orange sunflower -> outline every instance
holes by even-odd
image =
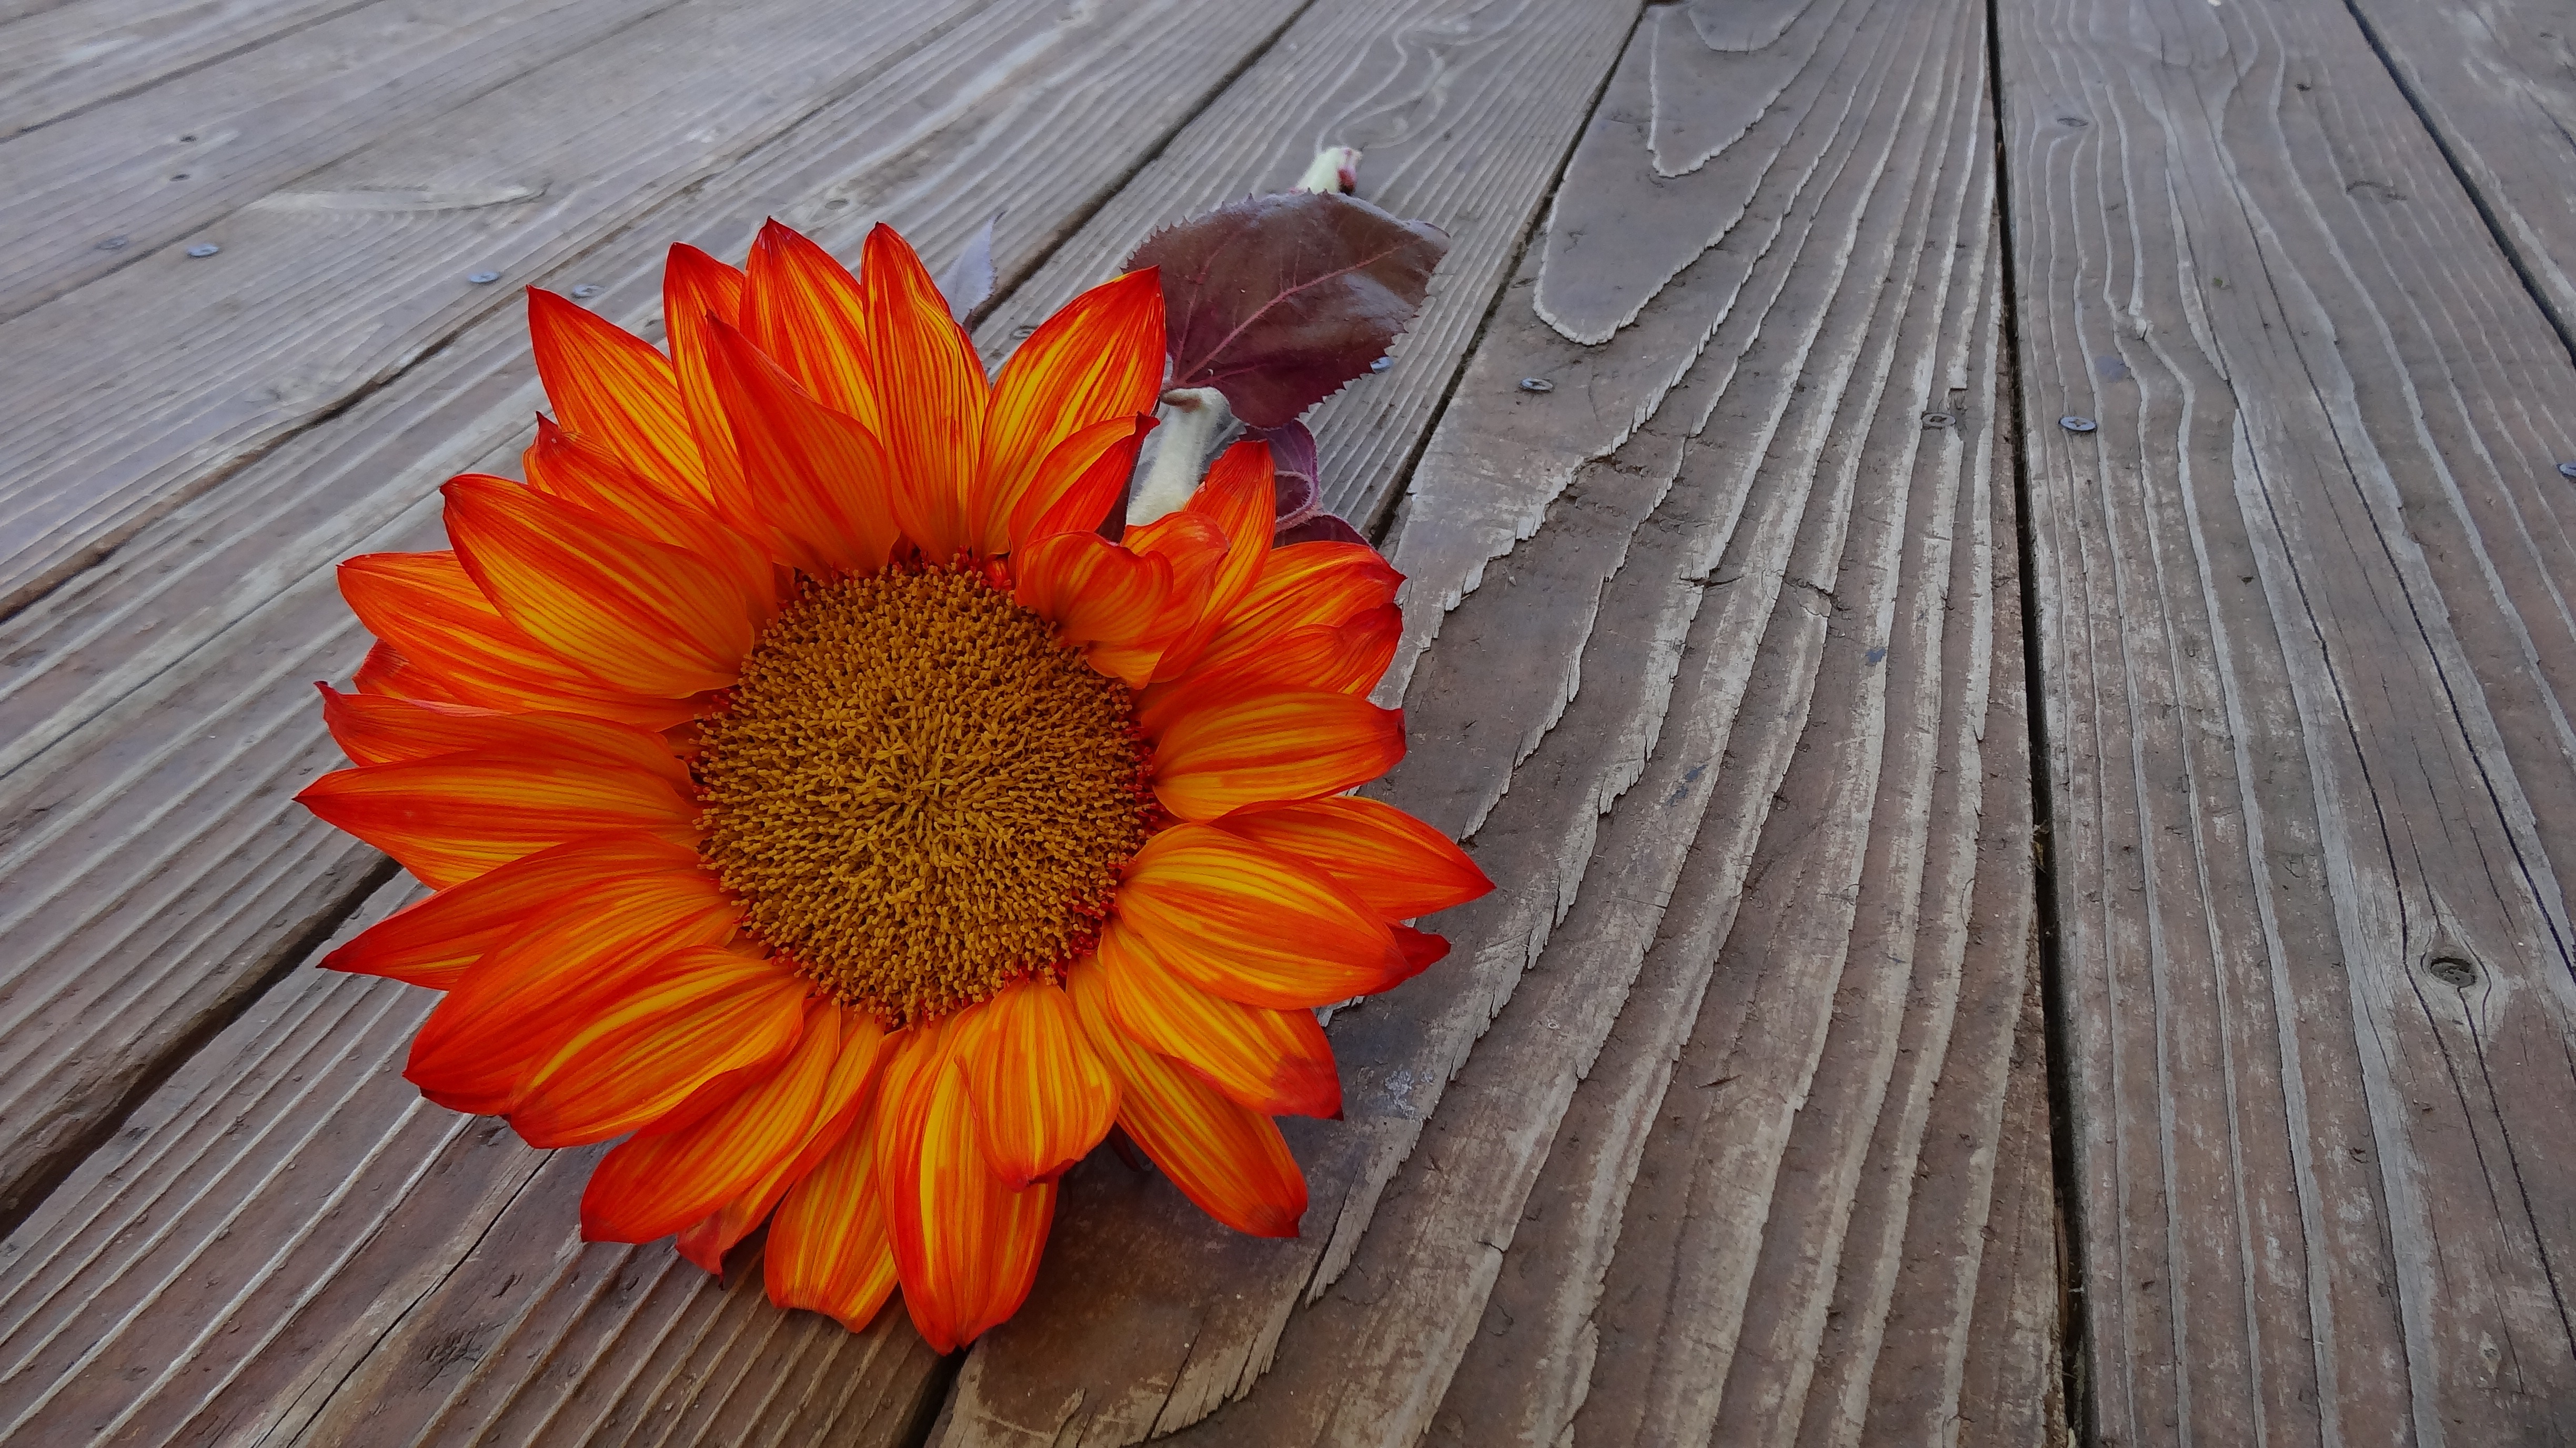
[[[555,411],[525,455],[526,482],[464,475],[444,487],[450,551],[360,556],[340,566],[342,593],[378,641],[346,694],[323,687],[325,720],[352,762],[298,796],[320,817],[386,851],[436,892],[362,933],[325,962],[445,992],[413,1043],[406,1077],[442,1106],[502,1116],[540,1148],[627,1138],[600,1161],[581,1206],[586,1237],[639,1243],[677,1232],[680,1251],[708,1269],[764,1220],[770,1296],[863,1327],[898,1285],[924,1338],[945,1352],[1012,1314],[1031,1285],[1063,1172],[1118,1126],[1203,1210],[1245,1233],[1294,1235],[1307,1191],[1272,1117],[1340,1113],[1338,1073],[1311,1007],[1389,988],[1445,954],[1445,942],[1397,923],[1483,894],[1487,880],[1446,838],[1394,808],[1345,794],[1401,757],[1401,716],[1365,700],[1396,647],[1395,572],[1365,546],[1271,543],[1275,484],[1262,444],[1225,452],[1185,509],[1106,537],[1163,381],[1164,318],[1156,277],[1133,272],[1077,297],[989,379],[912,250],[880,226],[855,278],[810,241],[772,222],[739,271],[683,245],[666,270],[669,356],[548,292],[530,293],[536,364]]]

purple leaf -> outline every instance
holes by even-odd
[[[1426,223],[1402,221],[1361,200],[1334,193],[1288,193],[1252,198],[1175,225],[1151,237],[1127,262],[1125,268],[1160,267],[1174,387],[1216,387],[1247,427],[1279,427],[1368,369],[1419,312],[1432,271],[1449,247],[1446,234]]]
[[[1274,535],[1274,547],[1283,547],[1299,543],[1323,541],[1353,543],[1369,546],[1367,538],[1341,517],[1327,513],[1317,513],[1291,527],[1279,529]]]
[[[1269,444],[1276,483],[1276,525],[1284,528],[1302,522],[1319,508],[1320,494],[1317,446],[1310,430],[1301,421],[1292,420],[1278,427],[1251,429],[1252,434]]]
[[[996,273],[992,257],[992,244],[994,229],[1001,213],[996,211],[974,234],[960,253],[936,280],[936,284],[949,306],[953,318],[962,323],[973,309],[991,295],[996,285]]]

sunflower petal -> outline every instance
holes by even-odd
[[[1206,476],[1182,510],[1207,520],[1224,538],[1224,552],[1209,580],[1208,591],[1195,624],[1166,650],[1156,676],[1169,679],[1190,668],[1239,602],[1257,583],[1270,552],[1277,492],[1267,443],[1249,438],[1228,448],[1210,467]]]
[[[668,360],[657,349],[561,296],[533,288],[528,291],[530,328],[540,380],[563,425],[609,452],[630,469],[655,479],[681,495],[704,495],[704,474],[675,374]]]
[[[1183,819],[1209,820],[1246,805],[1325,796],[1378,777],[1404,757],[1402,712],[1377,708],[1361,698],[1318,691],[1275,691],[1254,686],[1180,711],[1153,736],[1155,787],[1160,802]]]
[[[1059,533],[1032,541],[1012,560],[1020,606],[1056,623],[1060,637],[1068,644],[1093,647],[1094,666],[1138,688],[1149,674],[1171,584],[1171,565],[1159,555],[1134,553],[1093,533]]]
[[[467,475],[444,485],[447,525],[461,563],[502,613],[536,640],[595,675],[640,694],[677,698],[731,685],[766,616],[762,603],[723,570],[684,550],[591,526],[582,513],[508,480]]]
[[[815,242],[771,219],[763,228],[750,251],[742,328],[753,343],[782,366],[814,399],[854,420],[875,437],[884,433],[866,342],[866,307],[859,280]]]
[[[1265,644],[1293,630],[1314,625],[1336,625],[1393,602],[1403,579],[1375,550],[1359,544],[1316,542],[1289,545],[1269,552],[1254,583],[1229,610],[1198,666],[1214,667],[1236,657],[1258,652]]]
[[[353,676],[353,689],[370,695],[428,702],[463,704],[454,691],[412,663],[391,645],[380,640],[374,643]]]
[[[410,761],[479,749],[523,750],[531,754],[558,753],[630,766],[659,774],[684,793],[694,790],[687,769],[659,735],[609,722],[571,715],[509,714],[474,707],[336,692],[326,684],[316,684],[323,696],[325,726],[354,764],[369,765]]]
[[[1311,1009],[1275,1010],[1241,1004],[1198,989],[1157,961],[1136,931],[1105,936],[1096,957],[1111,1016],[1127,1036],[1156,1053],[1182,1063],[1238,1103],[1263,1115],[1340,1116],[1342,1086],[1330,1047]]]
[[[1020,536],[1008,526],[1037,489],[1044,462],[1067,440],[1103,422],[1120,421],[1153,411],[1165,368],[1162,297],[1157,273],[1148,268],[1093,287],[1056,312],[1017,348],[994,383],[983,423],[980,508],[969,516],[979,548],[990,554],[1008,550]],[[1055,499],[1040,497],[1032,518]]]
[[[1014,551],[1031,540],[1062,532],[1097,532],[1121,497],[1133,475],[1142,440],[1158,424],[1150,414],[1108,419],[1065,438],[1041,461],[1034,479],[1011,506],[1005,543]]]
[[[709,356],[709,327],[738,324],[745,282],[743,273],[693,246],[675,242],[668,253],[664,277],[664,318],[673,369],[705,476],[705,497],[717,499],[731,496],[741,485],[741,465],[734,447],[733,430],[717,400]]]
[[[774,602],[777,591],[772,563],[761,547],[719,519],[703,499],[684,499],[666,493],[601,450],[539,416],[536,441],[523,451],[523,466],[532,489],[597,515],[607,525],[638,537],[679,547],[723,568],[764,604]]]
[[[1057,1177],[1104,1139],[1116,1115],[1116,1090],[1108,1071],[1084,1041],[1060,986],[1026,977],[964,1015],[959,1059],[966,1079],[987,1164],[1005,1185],[1015,1189]]]
[[[1426,915],[1479,897],[1490,891],[1493,883],[1465,853],[1431,826],[1388,804],[1358,797],[1339,797],[1236,811],[1217,822],[1217,827],[1320,869],[1383,918],[1392,921]]]
[[[826,998],[809,1001],[795,1048],[777,1067],[683,1130],[633,1136],[603,1157],[586,1184],[580,1215],[585,1241],[650,1242],[706,1217],[764,1177],[802,1148],[841,1047],[841,1009]]]
[[[1390,929],[1347,892],[1309,867],[1208,825],[1174,824],[1148,840],[1126,867],[1114,914],[1104,927],[1102,949],[1113,949],[1109,936],[1133,931],[1142,950],[1199,988],[1245,1004],[1280,1009],[1317,1006],[1384,989],[1409,974]]]
[[[801,1308],[827,1313],[852,1332],[863,1330],[877,1315],[897,1284],[896,1264],[874,1166],[874,1132],[862,1122],[787,1194],[769,1238],[765,1264],[766,1287],[772,1303],[783,1308]]]
[[[957,1065],[954,1017],[938,1026],[913,1029],[885,1073],[876,1121],[875,1164],[907,1310],[933,1351],[952,1352],[1016,1311],[1032,1284],[1057,1191],[1051,1182],[1014,1191],[990,1170],[979,1145],[968,1083]]]
[[[325,956],[320,965],[333,970],[380,976],[442,991],[454,988],[474,964],[563,899],[611,880],[694,869],[698,863],[694,848],[649,834],[589,836],[538,852],[397,910]]]
[[[721,1073],[781,1059],[794,1048],[803,1021],[808,982],[780,961],[739,947],[702,947],[667,956],[632,980],[615,999],[606,1001],[535,1070],[510,1115],[512,1125],[530,1145],[547,1148],[585,1144],[629,1132],[676,1107]]]
[[[1120,1124],[1188,1198],[1222,1223],[1256,1237],[1295,1238],[1308,1200],[1305,1181],[1272,1119],[1241,1105],[1186,1070],[1128,1041],[1113,1020],[1097,964],[1077,962],[1067,982],[1085,1031],[1120,1079]]]
[[[874,1100],[879,1074],[901,1036],[889,1035],[871,1015],[841,1008],[840,1053],[828,1077],[801,1147],[709,1216],[684,1230],[676,1245],[681,1254],[711,1273],[720,1272],[723,1255],[765,1221],[787,1192],[863,1123]]]
[[[1309,625],[1276,637],[1260,647],[1216,664],[1203,654],[1200,664],[1181,677],[1145,690],[1136,701],[1138,725],[1151,737],[1159,736],[1172,722],[1204,704],[1264,692],[1319,690],[1354,696],[1366,694],[1384,673],[1401,635],[1401,612],[1390,604],[1337,625]]]
[[[739,419],[744,482],[741,497],[750,512],[741,525],[762,533],[778,556],[818,578],[881,568],[901,541],[893,506],[892,466],[878,440],[852,420],[815,402],[780,368],[740,333],[719,325],[713,332],[717,363],[715,381],[725,409]]]
[[[696,702],[649,698],[610,683],[545,648],[497,610],[451,550],[442,552],[368,554],[343,561],[336,572],[340,591],[364,626],[395,651],[406,666],[401,677],[426,677],[463,702],[515,713],[533,710],[585,714],[659,730],[695,715]],[[383,691],[360,682],[366,693]]]
[[[982,517],[982,490],[975,474],[989,384],[970,340],[953,318],[915,252],[889,227],[879,224],[866,239],[861,280],[875,396],[902,402],[884,411],[878,433],[895,467],[897,514],[908,537],[934,562],[979,545],[979,531],[969,520]]]
[[[684,949],[721,944],[735,933],[739,910],[703,869],[685,870],[602,880],[524,922],[461,977],[416,1033],[404,1075],[436,1103],[473,1114],[504,1114],[513,1109],[533,1071],[605,1001],[613,1000],[645,967]]]
[[[517,749],[470,751],[428,759],[335,771],[306,786],[295,798],[319,817],[385,851],[433,889],[457,885],[527,855],[586,835],[633,832],[671,834],[688,829],[697,811],[695,803],[658,773],[581,755],[568,748],[537,755]]]

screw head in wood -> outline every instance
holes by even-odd
[[[476,271],[468,274],[466,278],[472,284],[481,285],[495,282],[499,279],[500,273],[493,271]]]
[[[201,243],[187,247],[186,256],[193,258],[204,258],[216,255],[221,249],[219,245],[212,243]]]
[[[2563,476],[2576,480],[2576,461],[2564,462],[2557,465],[2557,471]]]
[[[1928,429],[1939,429],[1951,426],[1955,420],[1950,413],[1935,411],[1929,411],[1922,414],[1921,419],[1922,426]]]
[[[1389,369],[1393,363],[1391,357],[1382,356],[1371,362],[1369,369],[1372,373],[1381,373]]]
[[[2471,962],[2458,957],[2446,956],[2435,958],[2427,963],[2426,972],[2442,983],[2464,989],[2477,981],[2477,969]]]
[[[2059,425],[2066,431],[2079,434],[2091,433],[2097,429],[2097,424],[2094,419],[2078,415],[2068,415],[2059,418]]]
[[[571,288],[571,295],[576,298],[586,298],[597,295],[603,289],[595,284],[581,284]]]
[[[1548,393],[1554,390],[1554,383],[1547,379],[1535,377],[1523,377],[1517,384],[1520,390],[1530,393]]]

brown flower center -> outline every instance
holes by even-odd
[[[1056,641],[1052,627],[969,570],[896,568],[811,586],[759,638],[723,711],[701,722],[702,856],[743,902],[751,930],[844,1002],[898,1024],[935,1018],[987,997],[1012,979],[1062,966],[1092,945],[1124,862],[1145,840],[1150,796],[1128,690]]]

